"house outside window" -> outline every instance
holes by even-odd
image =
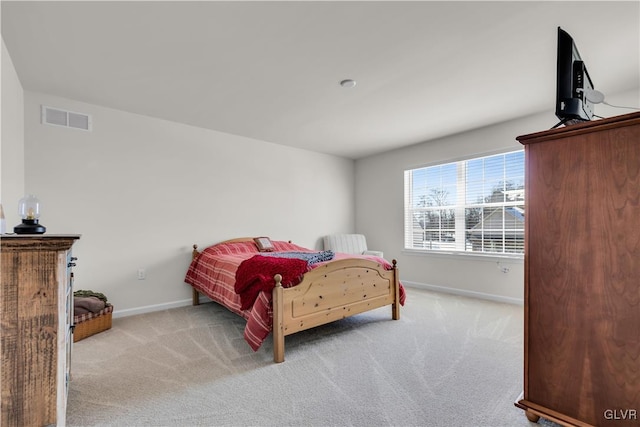
[[[404,172],[405,192],[404,212],[405,216],[405,249],[429,252],[456,252],[481,254],[521,256],[524,252],[524,150],[511,152],[408,170]]]

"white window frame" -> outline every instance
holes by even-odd
[[[404,170],[404,250],[416,253],[443,254],[457,254],[488,257],[505,257],[522,259],[524,255],[524,150],[519,149],[430,165]],[[466,188],[467,165],[471,162],[501,156],[505,157],[519,152],[522,157],[522,164],[514,163],[521,168],[521,175],[511,177],[504,171],[504,181],[515,187],[515,198],[511,199],[505,190],[505,198],[503,202],[494,202],[486,199],[479,203],[468,203],[466,199]],[[427,203],[427,190],[414,194],[414,177],[416,172],[426,173],[427,168],[442,168],[456,166],[455,202],[442,205],[426,206],[419,208],[415,206],[415,198],[419,197]],[[466,209],[485,209],[490,210],[503,209],[501,216],[502,229],[492,228],[502,233],[502,240],[485,238],[484,233],[491,228],[485,228],[485,214],[482,214],[480,231],[480,248],[476,243],[471,243],[467,236],[471,236],[471,230],[466,227]],[[430,214],[431,219],[436,215],[439,219],[438,228],[427,228],[426,212],[437,212],[449,211],[455,222],[454,229],[442,227],[441,215]],[[509,228],[505,223],[507,209],[518,217],[514,228]],[[439,235],[434,245],[433,240],[425,238],[428,233]],[[420,211],[424,213],[422,222],[418,221]],[[454,236],[453,242],[444,241]],[[423,237],[420,244],[415,238]],[[516,178],[518,182],[510,182],[511,178]],[[417,232],[422,232],[423,236],[417,236]],[[498,250],[490,250],[494,247],[498,247]],[[420,229],[415,228],[418,222]],[[510,188],[504,183],[506,189]],[[508,238],[509,233],[512,237]]]

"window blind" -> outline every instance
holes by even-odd
[[[405,190],[405,248],[424,251],[469,252],[500,254],[522,254],[524,250],[524,150],[470,159],[414,169],[406,170],[404,174]]]

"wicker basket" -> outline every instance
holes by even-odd
[[[93,335],[111,328],[112,324],[112,316],[113,306],[109,305],[98,313],[91,313],[79,316],[74,316],[74,322],[73,341],[76,342]]]

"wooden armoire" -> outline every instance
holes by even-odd
[[[564,425],[623,426],[640,426],[640,112],[523,136],[517,138],[525,147],[526,176],[525,247],[525,269],[524,392],[515,405],[525,410],[528,418],[534,422],[540,416]]]

